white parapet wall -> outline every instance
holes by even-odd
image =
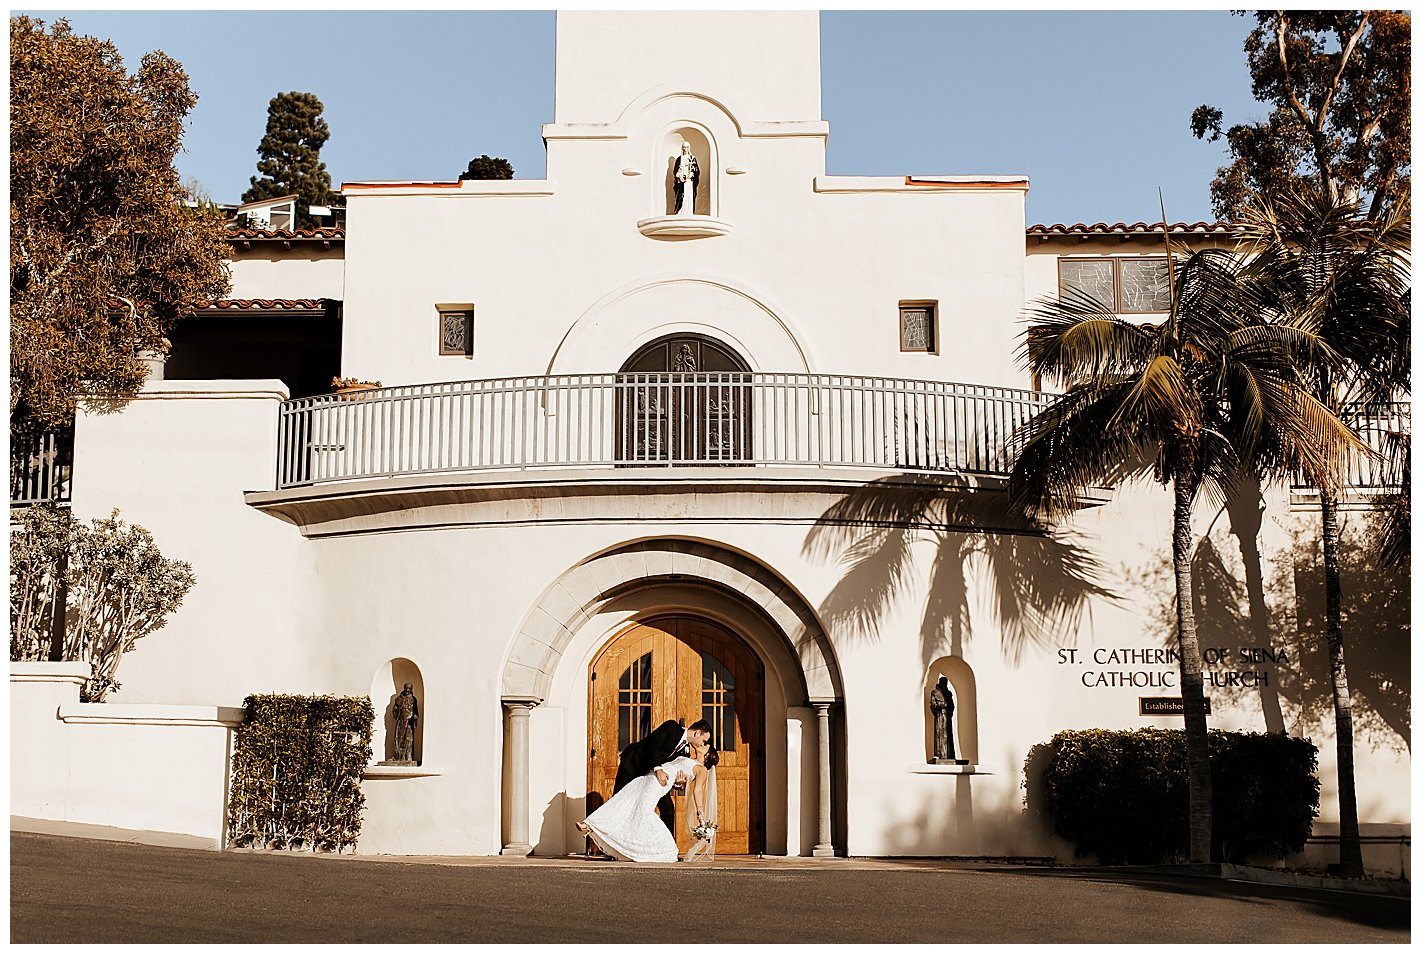
[[[79,702],[79,687],[90,671],[87,663],[11,663],[11,814],[16,816],[193,835],[222,845],[233,735],[245,714],[241,708],[217,706],[134,705]]]

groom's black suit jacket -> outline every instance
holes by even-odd
[[[681,742],[685,729],[677,722],[669,720],[664,722],[644,738],[628,745],[620,754],[619,765],[614,787],[614,794],[633,780],[649,773],[658,766],[670,760]],[[675,830],[675,808],[670,793],[660,799],[657,806],[662,820],[674,836]]]

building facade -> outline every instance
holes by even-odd
[[[75,433],[73,509],[83,517],[121,510],[196,571],[198,582],[177,615],[125,660],[119,703],[236,706],[251,692],[370,694],[377,708],[376,761],[388,760],[392,698],[407,681],[421,702],[413,766],[370,766],[361,851],[426,854],[578,854],[586,845],[573,826],[610,793],[618,750],[664,719],[710,719],[721,751],[722,851],[781,855],[1071,855],[1022,811],[1021,768],[1030,748],[1065,728],[1181,726],[1164,702],[1179,693],[1167,624],[1170,502],[1157,486],[1105,490],[1053,538],[1027,532],[1002,514],[1006,438],[1045,401],[1019,363],[1024,306],[1068,283],[1115,295],[1122,310],[1158,318],[1162,228],[1142,226],[1026,226],[1024,175],[849,177],[824,173],[828,127],[820,115],[817,13],[559,13],[555,112],[544,180],[346,183],[346,229],[233,233],[233,300],[205,308],[176,342],[165,374],[119,415],[81,414]],[[1301,611],[1288,611],[1263,639],[1216,620],[1209,682],[1212,726],[1310,735],[1322,748],[1323,824],[1336,819],[1331,746],[1315,685],[1303,678]],[[1409,711],[1380,682],[1357,751],[1363,818],[1374,838],[1409,839]],[[1274,600],[1297,608],[1315,516],[1303,491],[1267,490],[1254,540]],[[1196,527],[1227,569],[1244,560],[1229,514],[1200,510]],[[930,691],[945,676],[954,705],[950,759],[935,751]],[[1228,244],[1228,232],[1204,225],[1170,231],[1183,245]],[[322,394],[328,373],[383,384],[373,391]],[[1410,673],[1404,641],[1381,665]],[[1368,514],[1361,496],[1349,517],[1358,531]]]

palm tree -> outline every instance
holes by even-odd
[[[1076,510],[1087,490],[1147,475],[1172,489],[1176,621],[1189,777],[1190,861],[1208,861],[1211,852],[1212,802],[1202,664],[1192,600],[1193,508],[1201,493],[1219,499],[1244,462],[1267,452],[1322,473],[1337,472],[1357,439],[1301,383],[1294,367],[1325,347],[1316,337],[1294,327],[1270,322],[1266,301],[1233,254],[1210,250],[1192,254],[1174,274],[1170,314],[1159,326],[1136,324],[1118,317],[1087,295],[1068,295],[1059,301],[1045,300],[1030,311],[1033,325],[1021,353],[1032,374],[1064,388],[1064,394],[1017,433],[1008,499],[1031,515],[1051,520]]]
[[[1320,359],[1308,365],[1306,382],[1315,399],[1337,414],[1349,405],[1362,410],[1395,400],[1398,394],[1409,390],[1409,196],[1403,194],[1379,220],[1364,219],[1356,202],[1335,198],[1324,188],[1305,188],[1260,200],[1245,213],[1240,226],[1255,256],[1248,269],[1263,286],[1283,321],[1327,344],[1313,354]],[[1364,875],[1357,818],[1351,697],[1348,685],[1341,611],[1338,499],[1343,483],[1335,472],[1314,472],[1304,465],[1300,472],[1318,489],[1322,528],[1326,624],[1335,713],[1338,772],[1341,872],[1346,878]]]

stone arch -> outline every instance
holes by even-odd
[[[678,275],[636,280],[609,291],[574,320],[555,347],[546,367],[546,375],[566,373],[605,373],[620,366],[623,360],[639,347],[659,337],[680,331],[692,331],[728,342],[747,360],[752,370],[813,373],[813,360],[803,338],[779,309],[765,297],[725,277]],[[697,320],[694,314],[672,312],[669,319],[665,308],[649,306],[657,296],[671,295],[722,300],[726,307],[706,310],[716,318],[716,325]],[[639,298],[649,302],[642,315],[635,306]],[[627,313],[617,321],[607,320],[617,309]]]
[[[501,692],[505,699],[543,700],[548,698],[554,674],[579,628],[613,601],[638,588],[665,583],[693,583],[719,591],[754,608],[781,642],[780,650],[797,662],[796,689],[804,698],[786,700],[793,706],[842,698],[842,680],[834,651],[808,602],[773,571],[746,555],[706,542],[681,539],[654,539],[627,544],[588,557],[553,581],[525,616],[502,667]]]

